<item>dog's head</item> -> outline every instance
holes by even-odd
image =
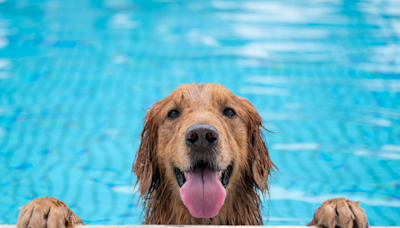
[[[183,85],[168,96],[158,102],[149,110],[144,119],[144,128],[141,135],[141,144],[136,156],[136,160],[133,166],[133,171],[137,177],[137,181],[140,185],[139,190],[143,198],[147,198],[151,195],[170,190],[170,196],[180,198],[193,217],[202,218],[211,218],[218,214],[227,196],[244,187],[254,190],[258,189],[263,193],[268,190],[267,181],[271,171],[275,166],[270,159],[267,148],[263,139],[263,127],[261,118],[252,104],[245,99],[234,95],[225,87],[215,84],[191,85]]]

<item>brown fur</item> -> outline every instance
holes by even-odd
[[[133,171],[137,177],[137,182],[144,207],[144,224],[202,224],[259,225],[263,224],[261,213],[261,196],[268,192],[268,178],[273,170],[277,169],[270,159],[262,133],[264,129],[261,118],[251,103],[245,99],[234,95],[225,87],[214,84],[199,85],[184,85],[172,92],[169,96],[158,102],[149,110],[144,119],[144,126],[141,136],[142,140],[133,167]],[[230,164],[233,168],[229,184],[226,189],[226,199],[218,215],[213,218],[205,218],[201,219],[192,217],[180,198],[179,189],[174,173],[173,168],[178,167],[183,170],[190,168],[190,161],[187,149],[183,139],[187,128],[192,124],[207,123],[217,128],[220,135],[219,141],[215,157],[219,167],[223,168]],[[22,208],[18,218],[17,227],[22,228],[62,227],[71,228],[84,222],[70,210],[66,204],[54,198],[45,198],[37,198]],[[359,203],[342,198],[325,201],[316,211],[313,220],[307,225],[315,225],[332,228],[339,226],[343,228],[365,228],[369,227],[367,218],[363,209],[359,207]],[[229,118],[221,114],[226,107],[234,109],[237,114],[237,118]],[[166,119],[168,112],[174,109],[181,111],[181,117],[174,119]]]
[[[254,107],[250,102],[243,98],[233,95],[229,90],[222,86],[214,84],[206,84],[200,85],[194,84],[192,85],[184,85],[174,91],[167,97],[158,102],[149,110],[144,119],[144,128],[141,135],[142,141],[133,166],[133,171],[137,177],[137,182],[145,210],[145,224],[229,224],[258,225],[263,224],[261,213],[261,200],[257,192],[268,193],[268,177],[276,167],[271,160],[265,143],[262,130],[264,129],[261,118]],[[224,168],[232,162],[233,170],[230,182],[227,188],[227,197],[218,215],[213,218],[196,218],[192,217],[180,198],[178,185],[173,172],[174,164],[183,169],[190,167],[190,161],[188,157],[188,150],[184,142],[184,133],[189,126],[200,123],[210,124],[216,127],[220,133],[219,154],[216,161]],[[232,119],[223,116],[222,111],[227,107],[233,108],[239,117]],[[168,112],[173,109],[179,109],[182,113],[180,117],[175,120],[166,119]]]
[[[367,218],[365,213],[363,209],[359,207],[359,202],[355,202],[348,200],[344,198],[338,198],[325,201],[315,212],[313,220],[307,226],[316,225],[322,227],[333,228],[337,227],[348,228],[368,228],[369,226]]]
[[[76,225],[84,225],[84,222],[73,212],[70,209],[65,203],[56,199],[52,197],[47,197],[43,198],[37,198],[21,208],[22,210],[18,218],[17,224],[17,228],[27,228],[25,227],[36,228],[59,227],[72,228]]]

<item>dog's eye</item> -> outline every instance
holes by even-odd
[[[230,108],[226,108],[223,112],[224,115],[231,118],[235,116],[236,116],[236,114],[234,110]]]
[[[169,112],[167,117],[171,119],[174,119],[180,116],[178,115],[180,114],[179,111],[175,110],[173,110]]]

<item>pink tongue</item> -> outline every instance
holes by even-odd
[[[208,168],[196,168],[193,173],[187,175],[187,180],[180,190],[180,194],[183,201],[192,216],[198,218],[211,218],[217,215],[224,202],[226,196],[226,192],[222,184],[219,179],[218,174],[212,170]]]

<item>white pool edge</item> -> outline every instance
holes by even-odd
[[[177,225],[85,225],[83,226],[77,226],[74,228],[170,228],[177,227],[175,228],[190,227],[194,227],[198,228],[202,227],[207,228],[214,228],[229,227],[227,226],[214,226],[208,225],[210,226],[200,225],[190,225],[192,226],[186,225],[181,226]],[[317,228],[317,226],[313,226],[309,227],[307,226],[267,226],[265,227],[272,228]],[[400,226],[371,226],[371,228],[400,228]],[[0,225],[0,228],[16,228],[16,225]],[[253,227],[255,226],[241,226],[239,227],[248,228]]]

